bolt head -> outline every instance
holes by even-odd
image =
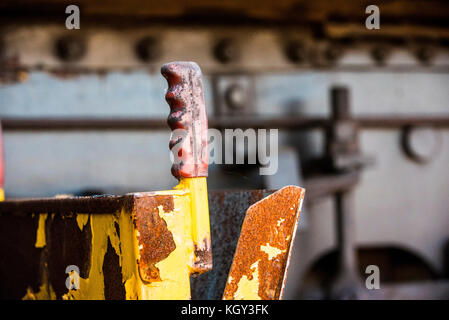
[[[307,52],[306,47],[302,42],[298,41],[293,41],[288,44],[287,43],[286,52],[287,57],[291,62],[296,63],[301,63],[307,60]]]
[[[213,51],[215,57],[219,62],[223,63],[227,63],[232,62],[238,59],[239,53],[238,47],[237,46],[234,41],[228,38],[218,41],[216,44]]]
[[[419,48],[418,49],[416,52],[416,56],[420,62],[426,64],[430,63],[435,54],[435,49],[429,46],[424,46]]]
[[[332,43],[325,49],[324,54],[324,56],[326,60],[330,63],[335,63],[341,56],[343,52],[342,47],[341,49],[340,45],[333,43]]]
[[[148,36],[149,37],[145,37],[139,41],[138,42],[136,46],[136,54],[139,59],[143,62],[150,62],[155,60],[160,57],[161,53],[160,45],[158,40],[154,37]]]
[[[229,108],[236,110],[243,109],[245,106],[247,102],[247,95],[244,89],[241,85],[237,84],[233,84],[226,89],[224,97],[226,103]]]
[[[86,42],[81,37],[73,36],[64,36],[56,40],[55,46],[56,54],[60,59],[66,62],[72,62],[80,60],[85,54],[87,50]]]
[[[390,50],[385,46],[377,46],[372,49],[371,54],[373,58],[376,62],[378,64],[383,64],[387,58],[390,52]]]

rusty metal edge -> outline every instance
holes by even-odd
[[[300,202],[297,208],[296,215],[296,219],[289,248],[288,251],[287,259],[284,271],[283,279],[282,284],[279,295],[279,300],[282,300],[285,289],[286,282],[290,263],[296,236],[299,223],[300,214],[303,206],[306,189],[300,187],[302,195],[301,194]]]
[[[36,213],[53,213],[57,214],[78,213],[113,213],[119,211],[124,208],[128,211],[132,211],[133,205],[137,195],[131,194],[121,196],[107,195],[102,196],[82,197],[58,198],[17,199],[0,202],[0,214],[5,214],[22,215]]]
[[[55,198],[38,198],[34,199],[30,198],[7,200],[0,203],[0,214],[8,213],[21,214],[28,214],[40,212],[65,213],[70,212],[110,213],[120,210],[124,207],[130,211],[132,210],[132,204],[137,197],[141,197],[148,193],[133,193],[119,196],[115,195],[108,195],[85,197]],[[359,182],[360,175],[356,173],[348,173],[346,174],[324,175],[305,179],[304,183],[304,187],[307,191],[307,201],[312,201],[316,199],[349,189]],[[245,189],[224,189],[222,190],[209,190],[209,193],[249,191]],[[278,190],[261,189],[262,192],[272,193]]]

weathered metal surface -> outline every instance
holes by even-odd
[[[236,246],[240,233],[243,220],[246,214],[246,210],[253,204],[272,193],[272,191],[262,190],[228,190],[226,191],[209,191],[208,195],[209,201],[213,262],[213,268],[208,272],[191,278],[191,283],[192,299],[205,300],[214,300],[221,299],[223,294]]]
[[[174,131],[170,141],[170,145],[175,161],[172,167],[172,173],[176,178],[202,177],[207,176],[208,160],[208,142],[207,127],[208,129],[206,110],[204,99],[204,92],[201,77],[201,71],[197,64],[193,62],[174,62],[163,65],[161,69],[161,73],[167,80],[169,86],[165,96],[166,100],[170,106],[171,111],[167,121],[169,126]],[[183,129],[179,132],[177,129]]]
[[[192,299],[205,300],[212,300],[221,299],[226,285],[227,278],[235,251],[238,239],[240,235],[242,224],[246,214],[246,210],[252,205],[273,193],[276,190],[230,190],[222,191],[212,190],[208,192],[209,203],[213,259],[214,263],[212,270],[206,273],[191,278]],[[305,181],[305,185],[307,192],[307,201],[311,201],[341,191],[345,191],[351,188],[359,181],[359,174],[345,174],[347,175],[315,177]]]
[[[228,300],[233,299],[281,299],[291,251],[291,247],[295,234],[305,190],[299,187],[287,186],[260,201],[249,208],[244,221],[225,289],[223,298]]]
[[[167,258],[176,247],[172,233],[168,230],[167,225],[164,219],[159,216],[159,206],[162,206],[163,212],[171,212],[174,208],[174,200],[172,195],[157,195],[152,197],[139,198],[136,202],[135,215],[135,223],[138,234],[138,243],[140,255],[139,266],[140,274],[143,280],[148,282],[161,281],[159,269],[156,267],[156,263]]]
[[[1,274],[3,279],[0,293],[2,298],[19,299],[24,297],[33,299],[68,298],[134,299],[145,297],[130,284],[138,277],[144,280],[140,285],[144,288],[153,285],[158,285],[165,279],[161,275],[157,261],[166,260],[176,245],[171,242],[173,238],[169,219],[178,220],[181,226],[191,219],[172,207],[182,197],[183,192],[177,191],[174,195],[148,193],[119,196],[86,197],[13,201],[5,201],[0,206],[0,226],[2,230],[0,237]],[[210,199],[214,261],[214,267],[211,271],[191,278],[192,299],[220,299],[223,293],[242,224],[248,207],[272,193],[272,191],[252,190],[250,191],[213,191],[208,194]],[[72,264],[79,266],[81,278],[93,281],[100,273],[92,273],[92,267],[102,271],[103,277],[95,282],[103,292],[89,290],[85,295],[67,295],[65,267]],[[198,255],[193,245],[190,251],[179,252],[173,267],[179,271],[183,269],[181,262],[190,253]],[[135,247],[126,243],[128,237],[133,237],[129,230],[135,227],[139,233],[135,238]],[[96,226],[102,219],[109,227],[98,230]],[[101,250],[94,250],[100,238],[102,243]],[[133,250],[138,250],[139,254],[133,258]],[[53,212],[53,214],[34,214],[39,212]],[[192,266],[183,274],[194,271]],[[75,214],[78,212],[90,212],[90,214]],[[138,266],[130,268],[138,260]],[[18,276],[24,272],[27,276]]]
[[[194,248],[194,259],[191,271],[198,274],[208,271],[212,268],[212,262],[211,241],[210,230],[209,213],[206,177],[197,177],[195,178],[182,178],[178,187],[181,187],[189,191],[190,206],[192,230],[192,237]]]
[[[132,210],[133,199],[132,195],[117,196],[115,195],[100,195],[98,196],[82,197],[52,198],[24,199],[10,199],[1,204],[1,213],[6,213],[16,215],[26,215],[34,213],[48,212],[56,214],[62,214],[82,212],[86,212],[98,214],[115,212],[125,208],[126,212]]]
[[[130,194],[123,196],[84,197],[6,201],[0,204],[0,274],[3,279],[0,290],[1,298],[9,299],[190,299],[189,276],[194,272],[195,250],[190,201],[191,194],[189,190],[183,189],[150,193]],[[79,268],[80,286],[79,290],[67,289],[66,284],[67,274],[65,269],[72,264]]]

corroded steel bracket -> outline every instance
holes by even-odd
[[[305,190],[295,186],[287,186],[251,206],[247,211],[244,221],[225,289],[223,299],[229,300],[234,299],[258,299],[269,300],[282,298],[291,250],[297,227]]]

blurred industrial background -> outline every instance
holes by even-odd
[[[209,126],[215,128],[279,128],[279,169],[275,176],[260,176],[256,165],[211,165],[208,182],[209,189],[276,189],[289,184],[304,186],[307,192],[289,272],[286,299],[359,298],[358,286],[364,286],[367,265],[377,265],[380,270],[381,290],[372,290],[374,298],[449,298],[449,4],[444,1],[310,1],[298,0],[276,1],[131,1],[115,0],[106,2],[49,0],[31,1],[1,1],[0,9],[0,118],[2,122],[5,169],[5,193],[7,198],[47,197],[59,194],[92,195],[168,189],[177,183],[170,173],[167,116],[169,111],[164,99],[166,83],[158,71],[162,63],[178,60],[196,61],[203,70]],[[67,30],[65,8],[72,3],[80,7],[81,29]],[[373,4],[380,8],[380,29],[367,30],[365,8]],[[248,146],[248,152],[254,152],[254,146]]]

